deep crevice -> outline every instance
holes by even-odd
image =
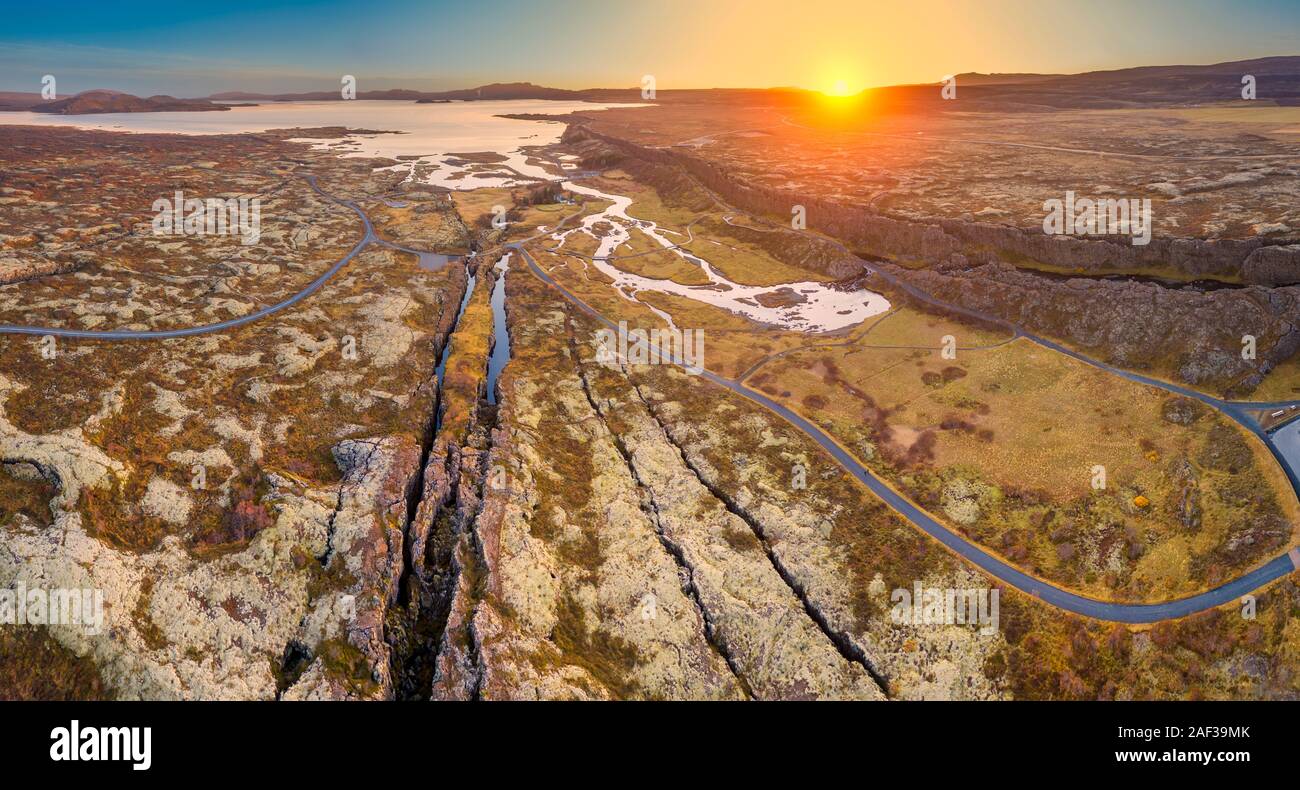
[[[469,560],[477,567],[474,574],[475,586],[486,583],[487,562],[486,555],[478,528],[478,522],[486,503],[487,479],[491,453],[493,448],[492,431],[495,425],[485,431],[487,441],[479,457],[477,473],[477,508],[467,523],[464,531],[471,554]],[[470,664],[473,668],[473,683],[470,690],[470,700],[480,701],[483,681],[486,672],[481,653],[481,642],[475,627],[476,616],[484,596],[483,589],[469,589],[470,603],[466,614],[465,627],[468,644],[468,655]],[[459,583],[466,581],[462,571],[458,576]]]
[[[423,430],[418,468],[406,491],[406,517],[402,534],[403,567],[398,583],[397,602],[386,618],[385,637],[391,648],[389,666],[397,699],[420,700],[429,698],[434,669],[450,604],[450,582],[439,579],[444,563],[439,563],[437,553],[439,530],[449,526],[445,521],[454,510],[458,475],[457,455],[450,446],[445,455],[436,458],[433,452],[439,437],[444,400],[443,376],[455,334],[477,281],[467,268],[465,285],[458,309],[438,348],[438,362],[431,378],[435,386],[431,412]],[[440,462],[450,481],[448,500],[435,505],[425,516],[428,520],[428,532],[422,545],[415,538],[431,464]]]
[[[477,449],[476,467],[473,471],[475,506],[471,516],[462,511],[464,504],[459,494],[459,487],[464,479],[459,465],[451,497],[462,527],[454,532],[456,540],[450,547],[451,572],[445,592],[445,611],[443,615],[443,629],[439,636],[439,647],[446,640],[445,625],[455,598],[465,583],[473,584],[466,590],[467,602],[464,624],[467,657],[471,672],[469,695],[470,701],[480,701],[486,672],[481,653],[481,641],[475,626],[476,615],[484,597],[481,585],[486,583],[486,554],[477,525],[486,505],[487,483],[494,443],[493,433],[498,424],[501,402],[485,403],[493,350],[498,340],[495,312],[487,357],[484,361],[484,377],[473,419],[466,440],[482,439],[482,446]],[[464,559],[455,556],[458,548],[469,553]],[[493,279],[493,291],[498,285],[498,279]],[[503,286],[503,271],[499,277]]]
[[[570,349],[583,391],[590,406],[608,432],[628,471],[644,499],[642,510],[647,513],[654,527],[658,540],[681,572],[685,574],[686,584],[683,590],[693,602],[702,620],[706,640],[724,662],[748,699],[758,699],[722,638],[708,610],[703,603],[699,589],[695,581],[695,574],[682,549],[668,537],[662,524],[660,512],[653,491],[644,483],[634,465],[631,454],[621,437],[613,430],[591,391],[573,333],[570,325],[569,337]]]
[[[737,504],[733,498],[715,485],[707,481],[696,465],[691,462],[683,447],[674,440],[660,416],[637,384],[633,383],[632,388],[647,411],[659,427],[667,442],[676,449],[684,464],[694,475],[701,485],[723,504],[728,511],[747,524],[760,543],[773,568],[798,599],[808,615],[846,661],[857,664],[863,668],[876,684],[885,697],[889,699],[889,683],[887,678],[881,673],[862,648],[855,643],[846,632],[835,629],[824,614],[812,602],[803,586],[784,564],[774,550],[762,525]]]
[[[343,478],[339,484],[335,507],[328,517],[326,527],[326,546],[323,554],[316,558],[322,568],[327,568],[333,555],[336,518],[343,508],[343,500],[349,485],[348,477],[352,469],[368,466],[378,448],[378,443],[370,443],[370,448],[366,455],[364,460],[359,463],[355,464],[343,473]]]
[[[312,651],[306,646],[296,640],[290,640],[286,645],[277,671],[276,700],[280,700],[284,693],[298,681],[313,661]]]

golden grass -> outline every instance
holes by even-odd
[[[1262,383],[1247,397],[1251,400],[1265,401],[1300,400],[1300,355],[1296,355],[1275,367],[1264,379]]]
[[[668,280],[686,285],[707,285],[710,281],[700,266],[685,260],[674,252],[660,249],[655,241],[634,237],[631,242],[621,245],[610,264],[623,271],[653,279]]]
[[[515,205],[512,188],[481,188],[468,191],[459,191],[451,193],[454,206],[467,226],[474,227],[474,223],[484,216],[491,216],[495,214],[495,208],[499,206],[509,210]]]
[[[795,282],[829,282],[834,278],[816,271],[785,263],[757,245],[736,238],[728,225],[719,218],[711,217],[693,226],[695,241],[686,246],[691,253],[706,260],[724,277],[739,284],[760,286],[777,285]]]
[[[0,699],[8,701],[104,700],[114,699],[90,656],[80,657],[56,641],[47,627],[5,625],[0,631],[0,653],[5,659],[0,665]]]
[[[748,382],[825,427],[845,445],[918,499],[934,496],[931,513],[945,520],[937,492],[957,477],[983,481],[995,487],[994,496],[981,504],[987,519],[971,532],[998,552],[1014,530],[1032,535],[1022,556],[1009,559],[1041,575],[1076,584],[1102,597],[1114,596],[1115,579],[1076,578],[1046,536],[1060,525],[1041,523],[1047,508],[1079,510],[1083,519],[1124,525],[1130,540],[1143,539],[1151,546],[1133,571],[1135,585],[1124,593],[1157,600],[1203,588],[1206,574],[1226,571],[1222,560],[1204,560],[1201,573],[1191,566],[1191,557],[1214,557],[1241,521],[1252,516],[1254,508],[1222,493],[1250,474],[1275,495],[1282,514],[1291,525],[1300,520],[1300,507],[1282,471],[1262,443],[1234,423],[1208,414],[1189,426],[1174,425],[1161,417],[1166,393],[1119,378],[1022,339],[995,349],[959,352],[956,360],[943,360],[937,351],[835,348],[792,353],[765,366]],[[1187,536],[1176,518],[1171,463],[1180,458],[1196,461],[1216,424],[1239,435],[1254,464],[1236,474],[1198,466],[1203,514],[1200,528]],[[1093,491],[1093,468],[1106,469],[1106,491]],[[862,339],[865,344],[879,342],[892,318]],[[1265,558],[1261,556],[1236,564],[1239,571]],[[939,474],[936,480],[916,476],[918,472]],[[1147,506],[1135,505],[1136,496],[1146,497]]]

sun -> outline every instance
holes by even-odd
[[[834,82],[830,89],[826,91],[827,95],[841,97],[850,95],[850,90],[847,81],[842,79],[839,79],[834,81]]]

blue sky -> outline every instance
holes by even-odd
[[[1300,1],[1147,0],[1143,2],[1039,0],[873,2],[869,0],[506,0],[330,2],[137,2],[133,0],[34,3],[5,0],[0,9],[0,90],[39,90],[41,75],[55,74],[62,94],[98,87],[189,96],[234,89],[269,91],[336,90],[342,73],[356,75],[361,90],[402,86],[423,89],[467,87],[487,82],[523,80],[560,87],[632,87],[647,73],[656,75],[659,88],[796,85],[822,89],[833,79],[854,87],[935,80],[955,71],[1072,71],[1170,63],[1206,63],[1268,55],[1300,54]]]

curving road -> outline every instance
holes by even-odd
[[[1082,596],[1025,573],[1003,561],[942,524],[864,467],[838,443],[817,426],[785,406],[738,382],[705,370],[700,373],[702,378],[746,397],[784,418],[819,444],[846,470],[906,519],[951,550],[1001,581],[1058,608],[1100,620],[1128,623],[1151,623],[1185,616],[1237,601],[1240,597],[1300,568],[1294,553],[1285,553],[1249,573],[1206,592],[1173,601],[1153,604],[1135,604],[1108,602]],[[1008,322],[996,321],[1013,329],[1019,335],[1092,365],[1118,373],[1133,380],[1189,395],[1217,407],[1224,402],[1173,385],[1115,369],[1053,343],[1022,332]],[[519,242],[507,246],[518,251],[533,273],[576,306],[610,329],[617,331],[617,326],[559,283],[540,267]],[[1228,414],[1239,421],[1241,416],[1228,409]],[[1294,485],[1296,477],[1283,462]],[[681,359],[672,359],[673,364],[683,364]],[[1256,425],[1252,430],[1263,435]],[[1276,455],[1278,450],[1268,443]]]
[[[370,243],[378,240],[370,220],[363,210],[351,201],[340,200],[326,193],[317,185],[315,176],[303,176],[311,188],[324,198],[354,211],[364,223],[365,233],[347,254],[299,292],[280,302],[236,318],[206,325],[166,330],[84,330],[26,325],[0,324],[0,334],[18,334],[98,340],[152,340],[194,336],[239,327],[291,307],[317,291]]]

